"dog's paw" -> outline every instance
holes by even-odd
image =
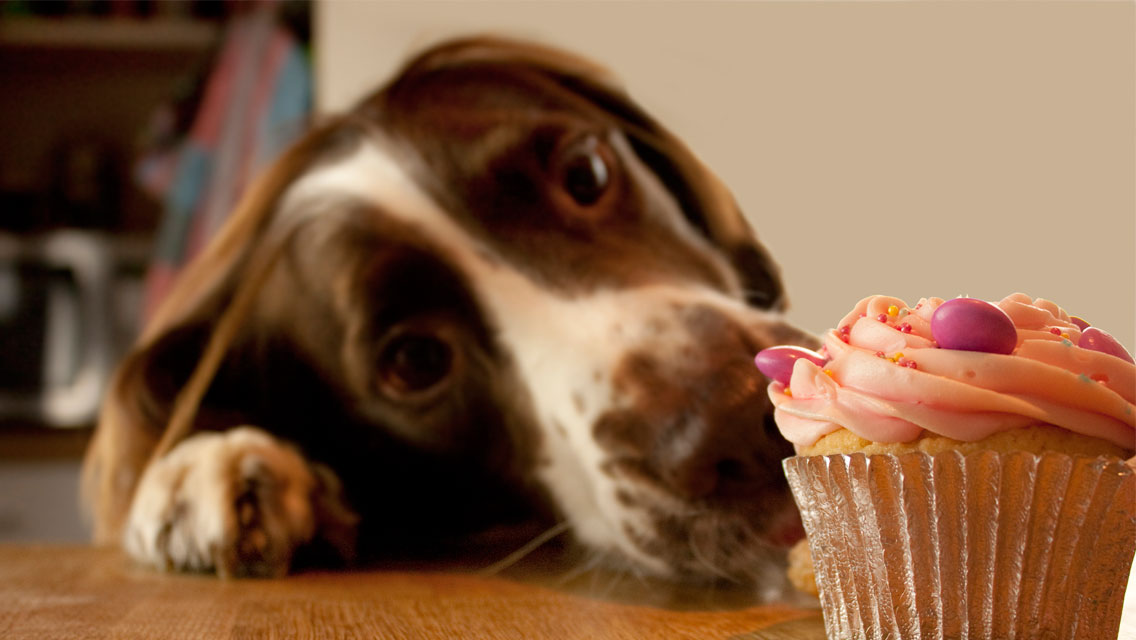
[[[295,450],[257,428],[243,427],[220,433],[199,433],[184,441],[146,470],[139,482],[128,517],[124,545],[130,555],[145,564],[168,570],[214,572],[223,577],[283,575],[288,570],[295,551],[315,538],[318,523],[321,482],[307,462]]]

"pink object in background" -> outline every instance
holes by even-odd
[[[145,158],[138,168],[139,181],[164,200],[164,215],[158,234],[155,255],[147,277],[143,315],[148,319],[182,269],[221,227],[256,173],[267,166],[305,129],[311,106],[311,81],[308,61],[298,42],[276,21],[276,3],[267,1],[237,15],[228,26],[223,43],[205,85],[204,94],[187,136],[177,147]]]

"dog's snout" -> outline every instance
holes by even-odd
[[[704,341],[697,360],[666,364],[660,358],[641,353],[628,356],[621,370],[624,387],[631,389],[632,407],[609,415],[596,426],[597,440],[619,459],[632,460],[672,494],[687,500],[744,497],[782,483],[779,460],[792,454],[792,448],[771,426],[770,410],[764,387],[766,382],[751,364],[752,337],[728,330]]]
[[[657,465],[661,468],[664,481],[674,493],[688,500],[701,499],[716,495],[721,496],[733,495],[746,492],[746,487],[752,487],[761,476],[761,464],[748,452],[723,450],[705,450],[684,456],[661,455],[656,458]]]
[[[689,407],[672,421],[663,421],[650,457],[663,480],[674,493],[688,499],[741,497],[779,480],[779,460],[792,453],[789,445],[775,432],[768,429],[768,405],[760,388],[761,378],[752,373],[747,361],[734,361],[721,369],[690,383],[679,393]]]

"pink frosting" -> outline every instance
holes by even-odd
[[[843,427],[870,441],[887,443],[912,441],[926,431],[963,441],[975,441],[1000,431],[1038,424],[1055,425],[1080,434],[1101,438],[1131,450],[1136,447],[1136,366],[1116,356],[1077,347],[1081,332],[1065,311],[1052,302],[1018,293],[1006,297],[997,305],[1008,314],[1017,329],[1017,346],[1010,355],[943,349],[933,341],[930,324],[932,315],[943,299],[925,298],[912,308],[898,298],[879,296],[866,297],[825,336],[823,353],[831,360],[821,368],[806,359],[796,360],[788,386],[773,381],[768,390],[782,434],[797,446],[810,446],[824,435]]]

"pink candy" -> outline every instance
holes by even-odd
[[[1128,362],[1136,364],[1133,358],[1119,342],[1112,336],[1106,332],[1095,327],[1087,327],[1082,333],[1079,341],[1078,346],[1085,349],[1105,353],[1125,360]]]
[[[805,348],[794,346],[775,346],[760,351],[755,357],[754,362],[761,373],[769,379],[788,385],[792,374],[793,368],[797,360],[802,359],[808,360],[820,367],[827,363],[827,359],[817,353]]]
[[[1008,355],[1013,352],[1017,344],[1017,332],[1012,320],[1004,311],[994,304],[976,298],[956,298],[943,303],[934,311],[931,321],[932,336],[942,349],[973,351]]]

